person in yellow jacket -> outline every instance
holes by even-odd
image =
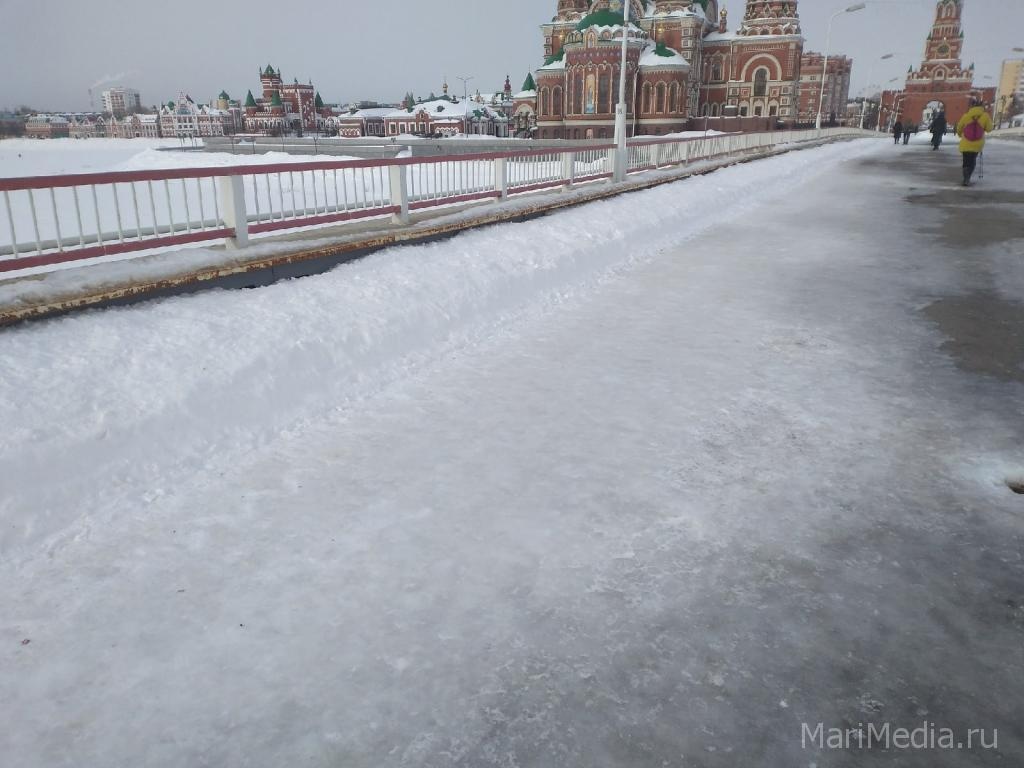
[[[985,134],[993,130],[993,122],[979,99],[972,99],[972,106],[968,111],[959,121],[956,128],[956,133],[960,138],[959,150],[963,157],[963,186],[969,186],[976,166],[978,156],[983,150],[985,142]]]

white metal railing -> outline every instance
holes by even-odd
[[[389,215],[399,223],[408,222],[411,211],[475,200],[498,199],[538,190],[612,179],[616,149],[611,143],[580,148],[523,150],[440,157],[281,163],[277,164],[0,179],[0,222],[0,272],[135,251],[220,240],[241,248],[253,235]],[[878,134],[853,128],[711,135],[682,138],[640,137],[630,141],[626,151],[629,174],[759,151],[771,147],[835,137]]]

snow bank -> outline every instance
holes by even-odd
[[[468,343],[494,334],[516,317],[561,302],[662,249],[702,236],[697,248],[713,247],[716,237],[728,237],[727,222],[799,186],[805,180],[877,146],[872,140],[787,154],[697,178],[599,202],[537,220],[467,232],[447,242],[385,251],[322,275],[250,291],[221,291],[78,315],[0,333],[0,418],[5,438],[0,448],[0,555],[11,558],[48,540],[51,546],[106,522],[105,510],[135,508],[143,515],[146,502],[185,484],[198,469],[232,462],[292,429],[366,397]],[[770,184],[771,199],[761,193]]]

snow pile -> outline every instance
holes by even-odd
[[[739,166],[699,180],[687,181],[592,204],[535,221],[468,232],[444,243],[389,250],[323,275],[251,291],[206,293],[42,323],[0,334],[0,419],[6,434],[0,449],[0,518],[0,552],[8,556],[58,534],[70,536],[103,520],[112,498],[135,499],[186,480],[198,468],[245,455],[296,425],[367,396],[535,307],[555,303],[662,248],[704,234],[760,204],[765,184],[780,192],[876,145],[869,141],[810,150]]]

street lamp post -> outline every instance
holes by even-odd
[[[462,81],[464,86],[464,98],[463,102],[464,116],[463,123],[465,132],[469,133],[469,115],[467,102],[468,100],[468,82],[474,79],[473,75],[464,77],[460,76],[456,76],[456,79]]]
[[[827,67],[829,54],[832,24],[839,15],[856,12],[866,8],[866,3],[862,2],[849,6],[842,10],[833,13],[828,24],[822,74],[822,79],[820,91],[819,104],[816,121],[816,130],[820,131],[821,127],[825,85],[827,77]]]
[[[626,74],[628,45],[630,0],[623,0],[623,24],[619,89],[619,99],[616,108],[614,129],[616,148],[613,179],[617,182],[624,181],[626,174],[626,119],[627,115],[626,102]]]
[[[893,58],[895,54],[893,53],[888,53],[872,61],[871,67],[869,71],[869,78],[868,89],[870,89],[872,84],[874,69],[878,61],[888,60]],[[862,113],[860,123],[860,129],[863,130],[866,117],[867,93],[862,103]]]
[[[883,103],[882,105],[883,98],[880,98],[876,131],[881,131],[883,119]],[[888,84],[896,83],[900,78],[898,77],[889,79]],[[890,106],[890,111],[894,110],[897,100],[894,96],[892,108]],[[884,89],[882,95],[884,98]]]

